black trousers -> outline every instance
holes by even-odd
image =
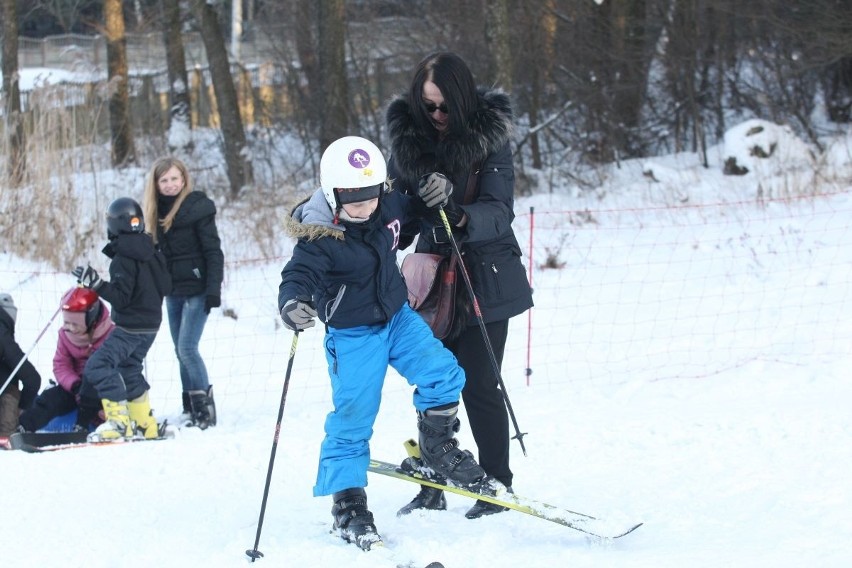
[[[28,432],[34,432],[46,426],[53,418],[67,414],[77,408],[75,397],[58,385],[45,390],[36,397],[32,406],[21,415],[19,422]]]
[[[472,433],[478,449],[478,462],[488,474],[494,477],[507,486],[511,486],[513,477],[509,464],[510,451],[509,418],[502,391],[495,373],[479,323],[466,328],[457,339],[445,344],[456,356],[466,375],[466,383],[462,393],[462,397]],[[508,331],[508,319],[485,324],[485,327],[493,349],[498,368],[501,368]]]

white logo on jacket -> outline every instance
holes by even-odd
[[[399,238],[401,231],[401,224],[399,219],[394,219],[389,223],[385,226],[392,232],[393,236],[392,250],[397,250],[399,243]]]

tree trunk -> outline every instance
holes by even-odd
[[[235,198],[243,187],[251,183],[253,177],[251,165],[246,152],[247,143],[237,96],[224,39],[215,8],[204,0],[193,0],[192,8],[199,25],[210,69],[220,121],[224,146],[224,155],[230,187],[231,196]]]
[[[135,153],[132,134],[130,113],[128,67],[126,49],[125,23],[121,0],[104,0],[105,33],[107,44],[108,81],[110,86],[109,111],[112,151],[112,162],[114,166],[122,166],[135,161]]]
[[[507,91],[511,91],[513,86],[513,66],[512,49],[510,44],[508,0],[497,0],[491,3],[490,8],[485,10],[485,29],[486,41],[493,58],[491,63],[493,67],[490,78],[495,85]]]
[[[164,40],[169,81],[170,103],[170,122],[168,136],[168,142],[169,150],[174,153],[189,153],[193,145],[191,133],[191,101],[189,93],[188,80],[181,29],[181,19],[179,7],[179,0],[163,0],[165,23]]]
[[[320,3],[318,35],[319,53],[319,74],[322,87],[320,91],[321,108],[320,117],[320,143],[322,152],[332,142],[348,133],[348,94],[345,49],[345,0],[327,0]]]
[[[7,167],[7,173],[10,185],[16,187],[22,184],[26,167],[26,158],[24,134],[22,119],[18,69],[18,34],[16,0],[2,0],[3,27],[2,70],[3,81],[2,90],[5,106],[4,113],[6,121],[6,134],[8,150]]]

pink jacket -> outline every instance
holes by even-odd
[[[98,349],[109,335],[114,327],[114,323],[110,320],[110,311],[105,304],[102,310],[101,317],[94,327],[91,337],[87,334],[72,334],[63,328],[59,330],[57,346],[53,361],[53,368],[55,379],[63,389],[73,394],[75,388],[81,382],[83,369],[88,359],[94,351]]]

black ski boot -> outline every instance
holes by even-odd
[[[458,402],[429,409],[424,412],[418,412],[419,446],[423,464],[459,487],[477,491],[486,483],[486,473],[475,460],[471,452],[458,449],[459,442],[452,435],[459,430],[460,423],[457,418]]]
[[[192,409],[192,420],[193,424],[203,430],[207,429],[210,425],[209,402],[206,391],[199,390],[189,391],[189,395]]]
[[[477,519],[481,517],[500,513],[508,510],[508,508],[503,506],[481,500],[477,500],[475,504],[464,514],[467,519]],[[505,489],[507,493],[513,494],[514,492],[510,486]]]
[[[416,510],[422,509],[429,510],[446,510],[447,504],[443,491],[439,489],[426,486],[422,486],[420,491],[412,501],[403,507],[397,512],[397,516],[402,516],[407,515]]]
[[[365,551],[369,551],[372,547],[382,546],[382,541],[373,522],[373,516],[367,507],[367,497],[364,488],[350,488],[333,494],[334,504],[332,508],[332,514],[334,518],[334,528],[342,539],[357,546]]]

